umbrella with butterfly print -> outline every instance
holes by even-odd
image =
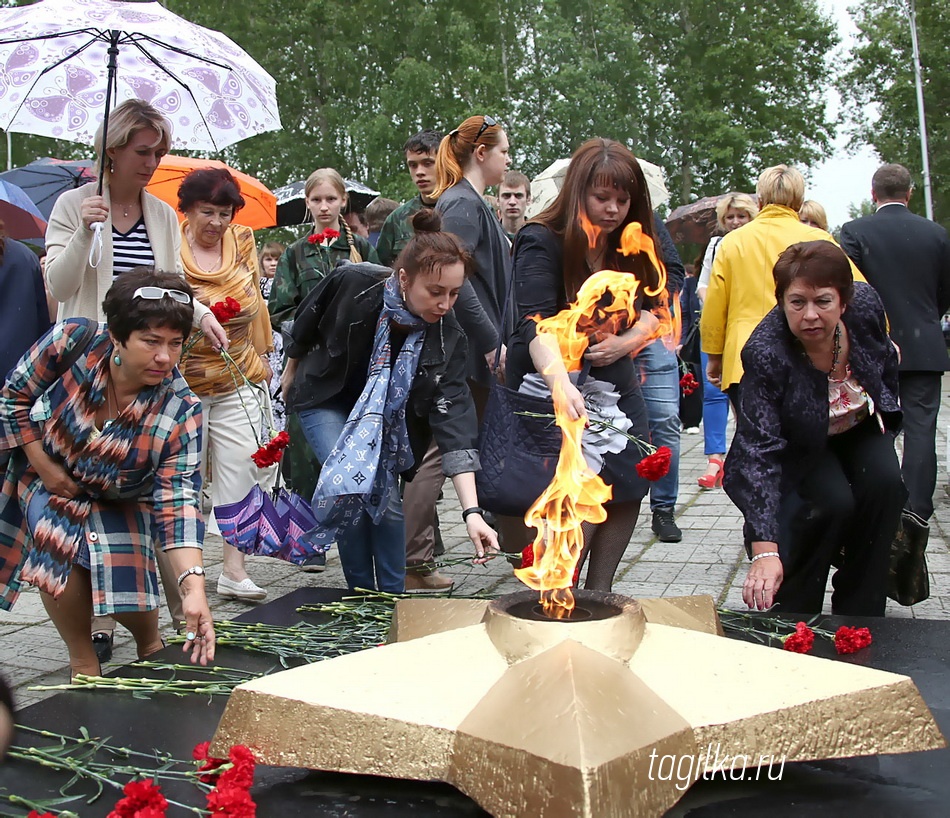
[[[258,63],[225,35],[186,21],[155,2],[119,2],[115,0],[42,0],[27,6],[0,9],[0,129],[47,136],[90,145],[114,103],[133,97],[149,101],[172,122],[174,149],[217,151],[251,136],[280,128],[275,82]]]

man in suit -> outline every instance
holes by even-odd
[[[941,317],[950,307],[950,242],[944,228],[907,210],[912,188],[909,170],[898,164],[885,164],[872,176],[872,197],[877,207],[876,213],[847,223],[841,229],[841,246],[879,293],[888,315],[892,339],[900,349],[899,393],[903,412],[904,446],[902,476],[909,493],[906,510],[913,513],[925,527],[933,512],[933,497],[937,475],[936,430],[943,372],[950,368],[950,361],[941,328]]]

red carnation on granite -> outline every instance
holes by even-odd
[[[872,635],[867,627],[857,628],[845,626],[841,626],[835,634],[834,639],[835,648],[838,654],[847,654],[854,653],[868,646],[872,643]]]
[[[131,781],[122,789],[125,797],[119,800],[112,811],[108,814],[108,818],[164,818],[168,804],[154,780],[147,779],[139,781]]]
[[[815,636],[811,628],[804,622],[801,621],[796,624],[796,629],[795,633],[790,634],[783,639],[783,646],[785,650],[797,653],[808,653],[813,647]]]

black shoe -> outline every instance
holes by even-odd
[[[682,532],[676,524],[674,520],[674,512],[672,508],[660,508],[653,511],[652,524],[652,529],[660,541],[670,543],[682,541]]]
[[[300,564],[300,569],[305,572],[316,573],[322,572],[326,570],[326,553],[322,551],[318,551],[313,555]]]
[[[100,665],[111,660],[113,649],[114,632],[97,632],[92,635],[92,644]]]

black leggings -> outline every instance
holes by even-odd
[[[839,567],[833,577],[832,611],[837,615],[880,616],[885,612],[890,546],[899,526],[901,510],[907,497],[894,448],[894,434],[881,432],[875,418],[868,418],[850,431],[829,437],[827,448],[793,491],[784,496],[779,512],[779,547],[784,569],[784,580],[775,598],[782,611],[793,613],[820,613],[828,574],[833,561]]]

